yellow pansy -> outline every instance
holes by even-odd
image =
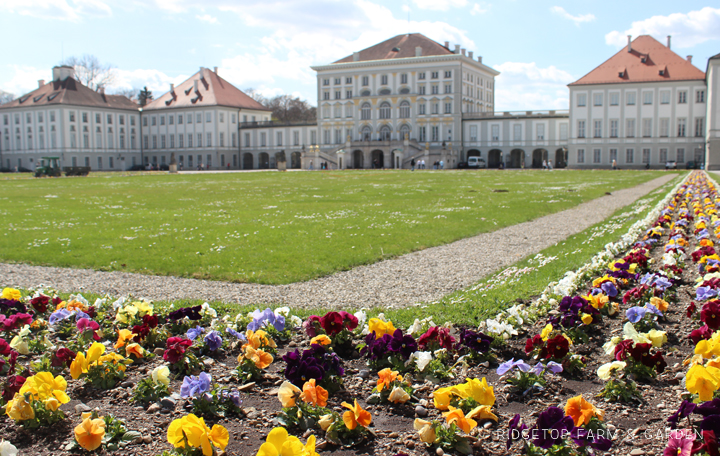
[[[713,367],[707,367],[700,365],[695,365],[691,367],[686,376],[686,387],[688,391],[694,394],[698,394],[701,402],[710,401],[713,397],[713,393],[720,387],[720,383],[718,379],[720,376],[720,369]]]
[[[2,291],[2,296],[1,294],[2,299],[17,301],[21,300],[21,293],[19,290],[11,288],[4,288]]]
[[[368,328],[370,333],[374,332],[377,340],[383,336],[383,335],[387,334],[392,335],[396,329],[391,321],[386,322],[377,318],[371,318],[368,322]]]
[[[170,381],[169,378],[170,372],[168,366],[160,366],[152,370],[151,376],[154,383],[158,384],[162,384],[168,386]]]
[[[540,334],[543,341],[547,341],[549,338],[553,330],[553,325],[549,323],[542,329],[541,334]]]
[[[32,396],[29,394],[25,395],[21,394],[16,394],[13,400],[12,400],[6,404],[6,414],[12,419],[16,421],[21,421],[30,420],[35,418],[35,413],[30,403]]]
[[[418,431],[421,441],[429,445],[433,444],[437,438],[435,430],[432,424],[432,422],[416,418],[414,422],[414,428]]]

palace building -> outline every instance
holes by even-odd
[[[325,163],[329,169],[410,168],[412,161],[424,160],[427,168],[437,161],[452,169],[473,156],[484,159],[488,167],[539,168],[547,161],[555,167],[610,168],[614,163],[621,168],[664,167],[667,161],[693,162],[720,170],[720,53],[709,60],[705,72],[671,50],[671,40],[663,44],[649,36],[640,36],[595,69],[569,85],[570,105],[568,110],[501,112],[495,110],[496,77],[500,74],[460,45],[440,44],[420,34],[402,34],[328,64],[311,67],[317,72],[317,121],[279,122],[271,119],[272,112],[219,76],[217,71],[204,68],[142,108],[126,98],[92,91],[75,80],[72,67],[53,68],[53,81],[0,107],[0,166],[33,168],[41,156],[60,156],[62,166],[79,165],[104,170],[122,170],[138,165],[168,165],[173,154],[183,169],[266,169],[284,166],[297,169],[318,169]]]

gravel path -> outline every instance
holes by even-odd
[[[210,301],[235,302],[244,304],[259,303],[285,303],[293,307],[359,308],[364,307],[405,307],[418,302],[436,300],[449,293],[468,286],[486,276],[527,256],[538,252],[605,219],[618,209],[630,204],[674,178],[677,174],[669,174],[632,188],[621,190],[567,210],[484,234],[343,272],[312,281],[276,286],[271,285],[243,284],[117,272],[103,272],[90,270],[34,266],[18,264],[0,264],[0,283],[5,286],[34,287],[43,284],[62,291],[73,292],[84,290],[117,296],[130,294],[155,300],[198,299]]]

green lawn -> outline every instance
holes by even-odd
[[[664,174],[656,171],[468,171],[462,172],[346,171],[338,172],[239,173],[187,175],[100,175],[80,178],[0,180],[1,213],[5,231],[0,237],[0,261],[127,271],[259,283],[288,283],[309,279],[522,222],[568,208],[615,190],[633,186]]]

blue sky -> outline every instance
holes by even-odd
[[[116,89],[148,86],[157,96],[166,91],[171,82],[179,83],[202,67],[219,67],[219,74],[241,89],[254,87],[268,96],[287,92],[316,103],[315,75],[309,66],[328,63],[393,36],[407,32],[422,33],[439,42],[450,41],[483,56],[483,62],[502,72],[496,83],[496,110],[567,109],[567,84],[581,77],[619,50],[626,42],[626,35],[650,34],[664,43],[667,35],[672,35],[672,47],[680,56],[693,55],[693,63],[704,71],[708,57],[720,53],[720,8],[717,3],[692,1],[558,1],[528,0],[481,1],[467,0],[296,0],[288,1],[266,0],[0,0],[0,39],[5,43],[0,71],[0,89],[19,95],[36,88],[38,79],[51,79],[51,67],[70,55],[92,54],[117,68]]]

